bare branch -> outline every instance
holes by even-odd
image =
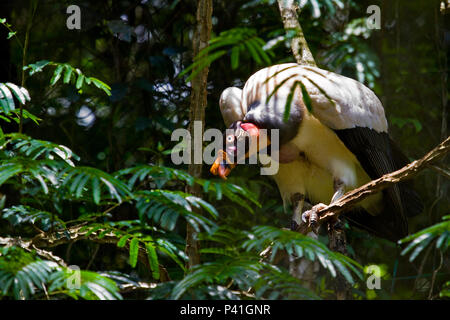
[[[16,246],[30,252],[34,250],[36,254],[43,258],[48,260],[53,261],[62,266],[66,267],[67,265],[64,261],[64,260],[59,257],[54,255],[52,252],[40,249],[33,244],[31,240],[26,241],[19,238],[0,237],[0,245],[5,246]]]
[[[112,232],[107,233],[101,238],[97,237],[105,229],[100,229],[94,232],[88,234],[89,230],[81,230],[85,225],[77,225],[64,230],[57,231],[50,233],[41,233],[29,240],[22,240],[20,237],[18,238],[7,237],[7,238],[0,237],[0,245],[5,246],[17,246],[29,251],[33,250],[40,256],[48,260],[54,261],[63,266],[67,266],[64,260],[54,255],[49,251],[43,250],[40,248],[52,248],[58,246],[83,240],[88,240],[100,244],[116,244],[120,239]],[[143,247],[139,245],[138,258],[139,261],[150,268],[147,255],[147,250]],[[160,282],[171,281],[168,273],[164,266],[159,265],[160,277]],[[125,247],[120,249],[129,250],[130,239],[128,239]]]
[[[358,203],[369,196],[376,193],[397,183],[410,179],[425,168],[429,167],[431,163],[436,161],[450,151],[450,136],[422,158],[414,161],[400,169],[391,173],[383,175],[383,176],[347,193],[336,201],[320,211],[318,223],[320,224],[337,218],[341,214],[350,209]]]

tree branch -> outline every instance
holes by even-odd
[[[43,258],[48,260],[53,261],[62,266],[67,267],[67,265],[64,261],[64,260],[57,256],[53,255],[53,253],[52,252],[40,249],[34,245],[32,241],[30,240],[27,241],[20,238],[0,237],[0,245],[5,246],[13,246],[13,245],[21,248],[29,252],[33,251],[33,249],[36,253],[36,254]]]
[[[391,173],[387,174],[364,185],[347,193],[336,201],[332,203],[322,210],[320,210],[318,222],[319,225],[327,221],[333,220],[338,218],[338,216],[352,208],[358,203],[369,196],[400,182],[410,179],[424,169],[430,166],[432,162],[434,162],[442,157],[450,151],[450,136],[441,143],[422,158],[414,161],[400,169]],[[310,231],[310,226],[305,229]]]
[[[295,0],[278,0],[278,4],[284,27],[286,31],[293,30],[297,31],[295,35],[291,40],[291,48],[295,59],[297,63],[303,65],[316,66],[315,61],[306,41],[305,37],[299,22],[297,12],[298,8],[294,1]]]
[[[67,266],[63,259],[52,254],[52,252],[41,249],[44,248],[52,248],[58,246],[83,240],[87,240],[101,244],[117,244],[119,238],[111,232],[106,234],[101,238],[98,237],[100,233],[105,230],[101,229],[88,234],[89,230],[81,230],[85,225],[78,225],[66,229],[49,233],[41,233],[29,240],[22,240],[19,236],[18,238],[12,237],[0,237],[0,245],[5,246],[17,246],[29,251],[33,250],[40,256],[48,260],[54,261],[63,266]],[[143,247],[139,245],[138,258],[139,261],[150,268],[147,255],[147,250]],[[159,265],[160,277],[160,282],[171,281],[168,273],[164,266]],[[125,247],[120,249],[129,250],[130,239],[128,239]]]

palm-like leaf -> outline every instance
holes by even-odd
[[[179,74],[182,76],[192,71],[192,72],[186,80],[189,81],[197,75],[199,71],[221,57],[230,52],[231,62],[232,69],[236,69],[239,65],[239,56],[244,52],[249,53],[252,58],[256,63],[261,65],[264,64],[269,65],[273,54],[270,50],[264,50],[265,42],[259,37],[258,37],[255,29],[247,28],[235,28],[221,32],[220,35],[211,40],[209,46],[201,50],[199,54],[194,58],[194,62]]]
[[[79,157],[71,150],[66,146],[57,144],[49,141],[33,139],[23,134],[14,133],[12,134],[5,135],[6,141],[2,147],[3,150],[9,144],[14,154],[19,154],[30,158],[34,160],[39,159],[48,159],[52,160],[56,158],[63,160],[69,164],[69,165],[74,166],[72,159],[79,160]]]
[[[37,181],[40,185],[45,194],[49,191],[47,183],[49,182],[53,185],[57,185],[58,181],[56,175],[61,166],[61,163],[51,160],[34,160],[21,157],[17,157],[12,159],[2,160],[0,162],[0,185],[1,185],[10,179],[22,175],[25,181]]]
[[[218,213],[214,207],[205,201],[199,198],[186,193],[173,191],[156,189],[157,190],[141,191],[135,193],[134,197],[137,202],[136,206],[142,221],[145,216],[167,230],[173,230],[180,215],[184,217],[196,230],[200,231],[200,226],[209,232],[215,224],[209,219],[204,216],[193,211],[193,207],[205,209],[213,218],[217,217]]]
[[[66,187],[70,194],[78,198],[80,198],[85,190],[90,190],[93,201],[97,204],[99,204],[104,190],[108,191],[111,198],[115,198],[118,202],[122,202],[123,198],[131,195],[129,188],[126,184],[103,171],[92,167],[68,167],[59,174],[62,181],[62,186]]]
[[[264,267],[259,262],[257,257],[241,255],[236,257],[227,257],[211,262],[204,263],[193,268],[191,272],[186,276],[174,287],[172,294],[172,299],[179,299],[187,290],[200,284],[205,284],[214,283],[225,284],[232,279],[234,280],[239,287],[247,290],[252,285],[253,281],[259,277],[259,271]]]
[[[54,273],[49,278],[49,289],[48,287],[49,294],[56,293],[61,293],[69,296],[75,299],[79,297],[89,300],[119,300],[123,299],[118,290],[117,284],[112,280],[95,272],[81,270],[81,271],[76,271],[66,268],[64,268]],[[80,285],[79,287],[71,285],[70,278],[74,276],[80,276]],[[79,272],[79,274],[73,274]]]
[[[403,239],[398,242],[402,244],[410,242],[408,245],[400,254],[405,255],[412,251],[408,260],[412,261],[431,243],[436,240],[436,248],[444,252],[450,247],[450,215],[442,217],[444,221],[422,230]]]
[[[30,96],[27,89],[18,86],[12,83],[8,82],[9,83],[0,83],[0,111],[7,115],[16,109],[16,106],[13,97],[16,97],[20,104],[25,105],[26,101],[30,101]]]
[[[42,60],[24,67],[24,70],[29,70],[30,75],[43,71],[44,67],[49,66],[54,66],[56,67],[53,73],[52,77],[50,81],[50,85],[54,85],[62,78],[64,83],[67,84],[71,83],[75,84],[76,89],[82,89],[83,85],[90,85],[92,84],[96,87],[102,90],[109,96],[111,95],[111,88],[107,84],[96,78],[92,77],[87,77],[81,70],[70,65],[71,64],[53,62],[46,60]]]
[[[246,189],[232,183],[220,181],[214,181],[196,178],[193,177],[184,171],[168,167],[151,165],[139,165],[139,166],[128,168],[120,171],[115,175],[117,178],[124,179],[128,176],[130,176],[127,183],[130,189],[133,189],[139,183],[148,180],[154,183],[157,188],[161,188],[170,181],[181,181],[189,185],[198,184],[202,186],[204,192],[214,194],[217,200],[221,200],[224,196],[229,200],[244,207],[251,212],[253,212],[253,207],[248,203],[250,202],[260,208],[261,206],[255,195]]]
[[[334,278],[336,275],[336,269],[345,277],[348,282],[353,283],[354,281],[350,271],[357,275],[362,280],[362,266],[355,261],[339,253],[334,252],[329,249],[322,243],[310,237],[291,231],[269,226],[258,226],[253,228],[252,232],[249,236],[250,239],[244,242],[243,247],[248,251],[256,249],[260,252],[268,245],[272,245],[272,254],[271,259],[274,258],[278,250],[285,250],[290,255],[295,255],[298,257],[305,257],[312,261],[318,260],[324,268],[328,270]]]
[[[31,207],[22,205],[17,205],[19,206],[14,206],[4,209],[1,216],[2,218],[7,220],[14,226],[26,223],[36,224],[40,226],[44,231],[48,231],[51,227],[63,228],[65,225],[64,221],[59,218],[53,214],[49,212],[43,210],[39,210]]]

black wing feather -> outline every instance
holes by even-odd
[[[396,170],[408,163],[408,160],[397,147],[392,145],[389,137],[387,133],[381,133],[369,128],[356,127],[351,129],[335,130],[336,134],[345,145],[356,157],[365,171],[372,180],[380,177],[385,174]],[[383,192],[384,210],[377,216],[371,216],[367,212],[351,214],[349,218],[356,224],[380,236],[393,240],[397,240],[407,235],[408,231],[407,215],[414,215],[422,211],[422,205],[420,199],[407,183],[402,183],[386,189]]]

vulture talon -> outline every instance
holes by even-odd
[[[319,212],[325,208],[326,207],[328,206],[324,205],[326,204],[320,203],[316,205],[310,210],[305,211],[302,215],[302,221],[306,224],[308,224],[308,227],[312,229],[314,233],[316,233],[317,234],[319,226],[318,222],[319,218]]]
[[[307,224],[309,220],[310,212],[312,210],[308,210],[304,212],[303,213],[301,218],[303,223]]]

